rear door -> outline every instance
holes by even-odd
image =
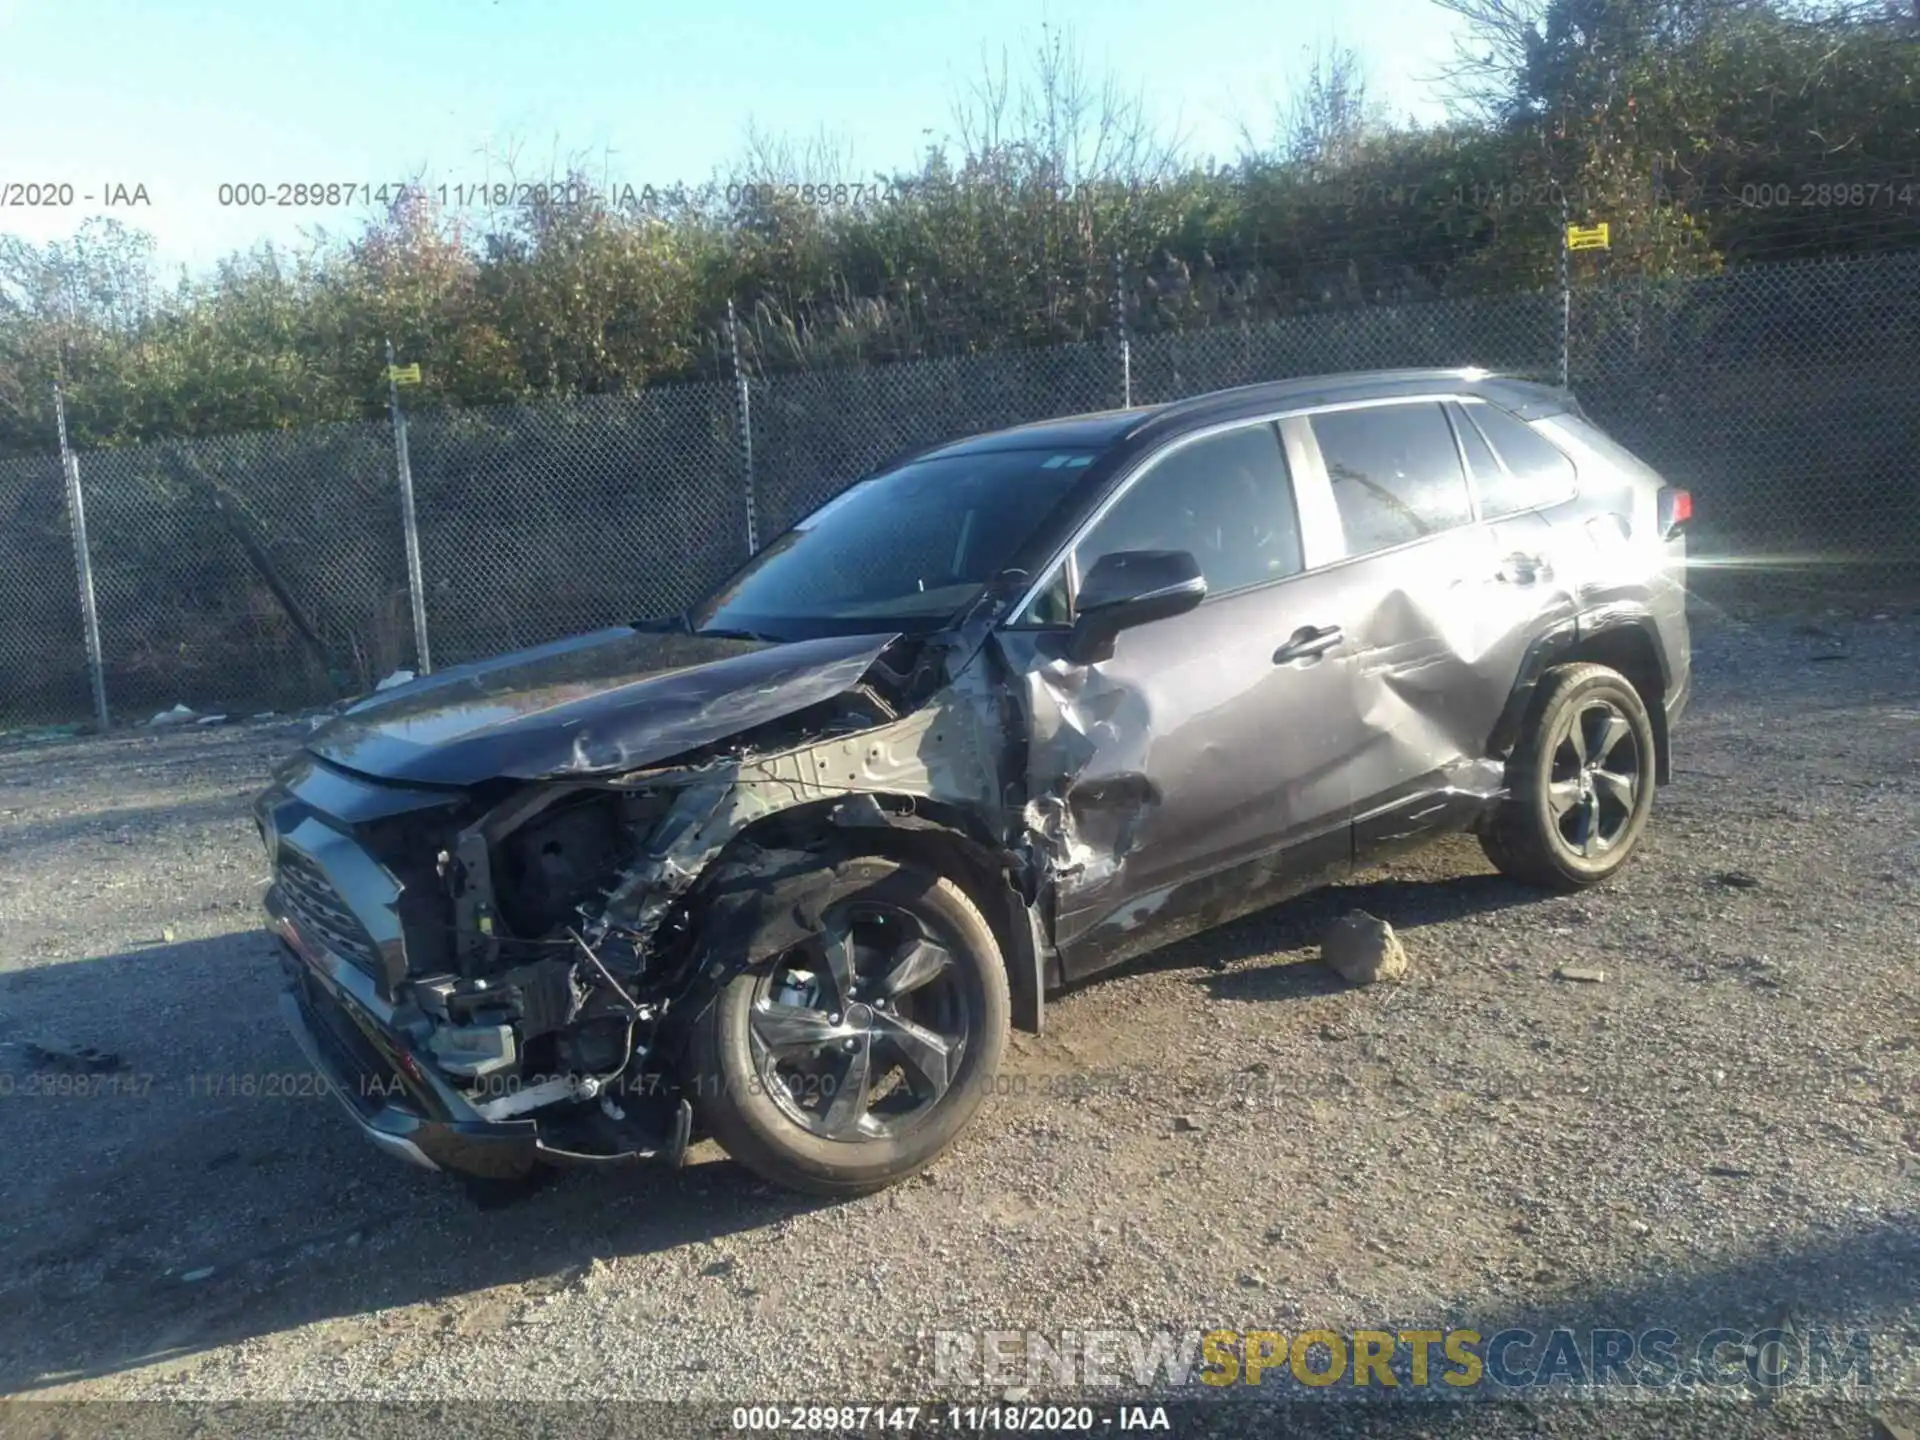
[[[1446,397],[1329,407],[1283,421],[1292,442],[1327,481],[1342,537],[1348,606],[1344,619],[1361,731],[1351,759],[1355,848],[1362,857],[1457,826],[1503,783],[1499,766],[1487,758],[1487,747],[1534,627],[1537,606],[1529,583],[1519,583],[1506,555],[1531,543],[1523,526],[1510,533],[1482,520],[1463,449],[1459,413]]]
[[[1579,567],[1588,537],[1552,522],[1551,511],[1578,496],[1577,469],[1569,457],[1524,421],[1493,404],[1470,397],[1449,405],[1471,480],[1477,512],[1489,530],[1497,553],[1501,581],[1512,588],[1519,609],[1531,617],[1536,630],[1544,630],[1575,612],[1572,572]]]

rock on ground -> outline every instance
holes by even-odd
[[[1388,923],[1363,910],[1351,911],[1327,930],[1322,942],[1322,961],[1354,985],[1366,985],[1382,982],[1398,982],[1406,976],[1409,963],[1404,947]]]

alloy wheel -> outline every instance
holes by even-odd
[[[958,1072],[970,1035],[969,1013],[954,957],[912,912],[896,906],[861,902],[828,910],[822,932],[776,957],[759,981],[747,1022],[754,1066],[766,1093],[785,1116],[817,1136],[849,1142],[895,1137],[911,1129],[938,1106]]]
[[[1626,713],[1612,701],[1597,696],[1575,707],[1552,743],[1546,801],[1554,832],[1571,853],[1589,859],[1606,854],[1628,829],[1645,779],[1642,751]]]

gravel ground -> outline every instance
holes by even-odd
[[[0,1395],[41,1398],[879,1398],[931,1392],[930,1332],[998,1330],[1553,1326],[1759,1330],[1773,1320],[1874,1332],[1875,1405],[1911,1397],[1920,1330],[1920,886],[1920,608],[1802,623],[1708,615],[1697,621],[1697,692],[1645,852],[1613,886],[1577,898],[1541,898],[1493,875],[1471,840],[1459,840],[1168,950],[1051,1003],[1045,1037],[1016,1037],[999,1097],[928,1177],[857,1203],[827,1204],[771,1190],[704,1144],[686,1170],[566,1176],[511,1208],[481,1212],[452,1184],[379,1156],[312,1085],[276,1013],[277,966],[256,914],[265,868],[244,804],[301,727],[271,724],[0,747]],[[1606,1433],[1898,1434],[1900,1422],[1853,1406],[1734,1406],[1699,1400],[1604,1408]],[[1599,1424],[1590,1405],[1306,1409],[1313,1430],[1567,1434]],[[1355,991],[1316,964],[1318,932],[1356,905],[1392,921],[1414,960],[1407,984]],[[66,1080],[23,1046],[50,1033],[124,1058],[111,1082]],[[1556,978],[1566,964],[1605,970],[1599,984]]]

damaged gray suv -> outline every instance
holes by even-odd
[[[1691,501],[1598,430],[1566,393],[1474,370],[1346,375],[1259,385],[1159,406],[1031,425],[929,449],[857,483],[795,526],[689,611],[446,671],[364,700],[314,735],[256,803],[275,876],[266,903],[285,952],[287,1021],[371,1140],[410,1161],[472,1177],[512,1180],[543,1166],[678,1160],[703,1133],[766,1178],[819,1193],[852,1195],[902,1180],[943,1152],[987,1095],[1013,1026],[1038,1031],[1047,994],[1150,948],[1318,885],[1394,850],[1471,829],[1500,871],[1529,884],[1568,890],[1607,879],[1641,838],[1690,682],[1682,533]]]

